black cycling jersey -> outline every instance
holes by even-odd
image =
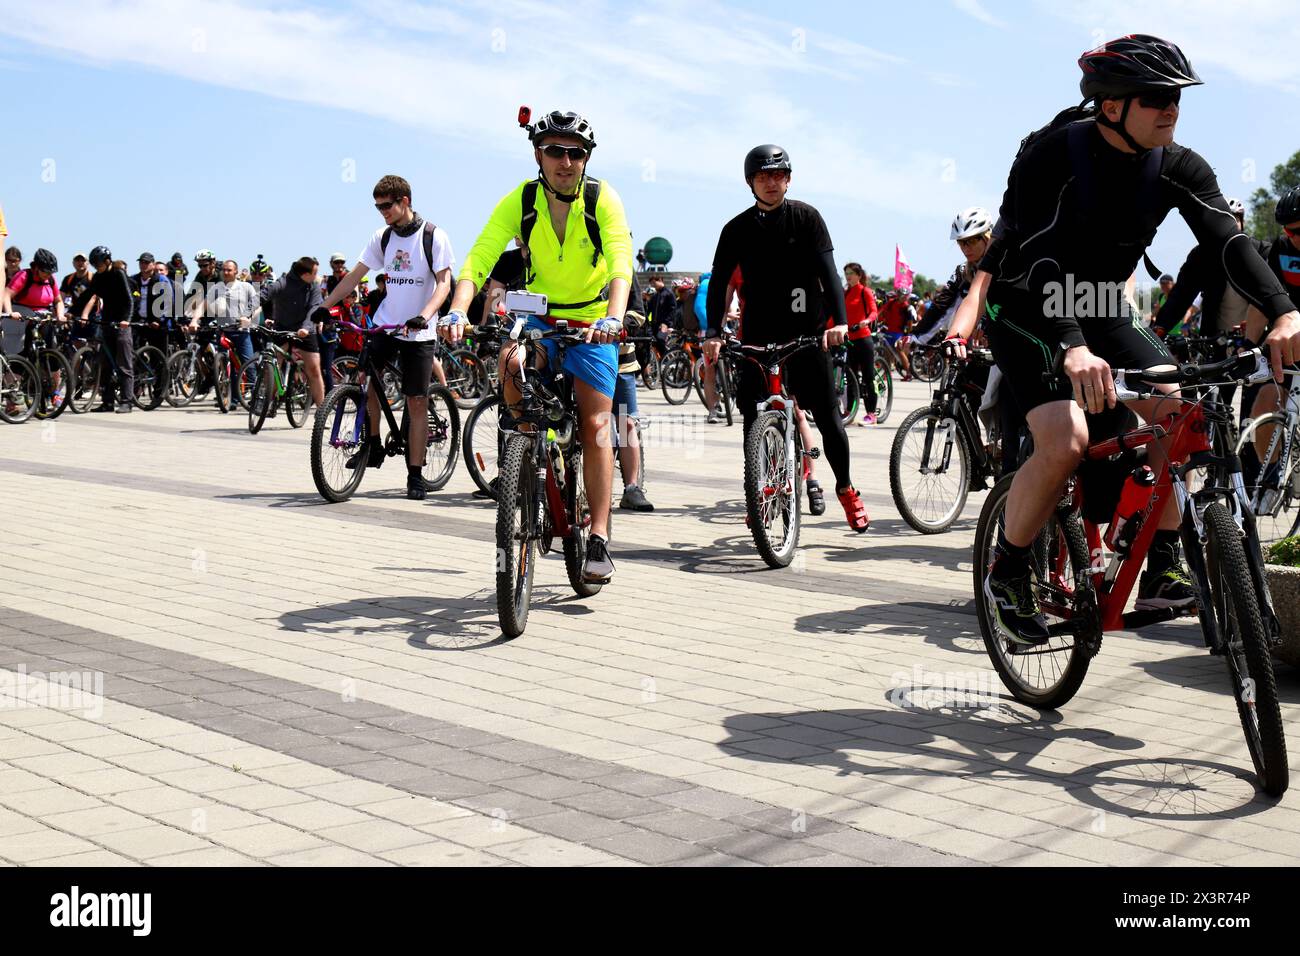
[[[1026,149],[1012,167],[992,245],[979,267],[992,274],[995,283],[1026,290],[1037,299],[1050,294],[1049,284],[1078,289],[1098,283],[1121,284],[1127,282],[1169,211],[1177,208],[1198,240],[1221,259],[1226,279],[1271,321],[1295,307],[1247,237],[1240,233],[1208,163],[1192,150],[1173,144],[1156,154],[1126,154],[1107,143],[1093,121],[1087,119],[1076,133],[1073,124],[1048,132]],[[1083,345],[1085,339],[1073,309],[1060,309],[1052,316],[1058,341],[1067,346]],[[1082,157],[1072,153],[1071,138],[1076,137]]]
[[[1190,253],[1179,271],[1176,282],[1155,320],[1155,325],[1167,333],[1177,326],[1194,302],[1197,295],[1202,296],[1201,313],[1201,334],[1211,335],[1220,329],[1226,330],[1245,320],[1245,301],[1229,286],[1220,258],[1205,245],[1197,245]],[[1247,237],[1263,260],[1269,251],[1266,243]]]
[[[97,272],[91,277],[90,290],[99,300],[103,321],[113,328],[123,321],[129,321],[132,317],[134,302],[130,281],[125,272],[111,267],[103,272]]]
[[[962,263],[956,269],[953,275],[943,289],[939,290],[922,317],[913,329],[912,334],[919,337],[928,334],[970,291],[972,275],[967,263]]]
[[[707,299],[708,337],[718,336],[725,318],[728,280],[739,265],[744,287],[744,306],[740,337],[751,344],[782,343],[801,336],[820,335],[828,314],[837,326],[847,325],[844,291],[833,257],[833,244],[822,216],[812,205],[789,199],[771,212],[752,206],[724,225],[715,253]]]

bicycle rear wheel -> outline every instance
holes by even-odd
[[[992,563],[999,531],[1003,526],[1007,498],[1014,475],[1001,479],[989,494],[981,513],[974,541],[974,588],[978,617],[986,651],[1005,686],[1017,700],[1035,707],[1056,708],[1072,699],[1085,677],[1091,659],[1074,634],[1054,636],[1042,645],[1025,649],[1015,648],[1000,630],[985,584]],[[1077,595],[1077,573],[1090,567],[1087,544],[1076,513],[1064,518],[1054,514],[1031,547],[1030,561],[1036,595],[1050,623],[1068,619],[1078,619],[1076,629],[1096,626],[1096,611],[1090,596]]]
[[[565,505],[571,521],[571,533],[563,539],[563,552],[568,579],[575,593],[580,597],[592,597],[601,591],[603,584],[586,581],[583,576],[583,567],[591,517],[583,475],[581,449],[566,455],[564,473],[565,487],[564,491]]]
[[[498,488],[498,511],[496,523],[496,562],[495,583],[500,626],[505,636],[516,637],[523,633],[527,623],[537,554],[537,533],[541,523],[541,503],[533,452],[534,437],[513,433],[507,439],[502,457]]]
[[[913,348],[911,355],[911,369],[915,378],[924,383],[931,383],[937,380],[942,373],[944,366],[944,359],[941,348],[925,345]]]
[[[734,424],[735,400],[733,388],[733,378],[730,368],[730,359],[721,356],[718,363],[717,380],[717,386],[719,395],[725,414],[726,422],[729,427]]]
[[[745,467],[744,484],[747,513],[751,534],[761,557],[771,568],[783,568],[790,564],[798,545],[801,515],[800,502],[802,479],[800,445],[796,428],[793,463],[787,455],[786,442],[787,421],[783,413],[771,411],[760,414],[751,424],[745,439]]]
[[[447,385],[458,407],[467,410],[472,409],[485,393],[487,379],[485,370],[478,356],[469,349],[461,348],[451,352],[444,364],[444,369],[447,379]]]
[[[235,383],[235,396],[239,404],[245,411],[249,410],[252,395],[256,385],[260,365],[264,360],[260,354],[240,365]]]
[[[168,388],[165,396],[167,403],[174,407],[184,407],[190,404],[197,394],[197,372],[192,354],[187,349],[173,353],[167,360],[168,372]]]
[[[1242,533],[1226,508],[1219,502],[1210,502],[1204,513],[1206,540],[1206,566],[1211,602],[1232,684],[1232,690],[1247,744],[1262,789],[1271,796],[1280,796],[1289,786],[1289,771],[1283,726],[1266,630],[1243,547]]]
[[[856,417],[860,401],[860,386],[858,382],[856,373],[846,365],[837,364],[833,368],[833,383],[839,414],[844,425],[848,425]]]
[[[141,409],[150,411],[156,409],[164,400],[168,386],[167,359],[161,350],[154,346],[142,346],[135,354],[133,402]]]
[[[438,491],[446,485],[454,471],[460,445],[460,419],[458,409],[451,391],[435,383],[430,385],[428,396],[428,426],[425,461],[423,472],[426,485],[430,491]]]
[[[894,381],[888,362],[882,358],[876,358],[874,371],[877,399],[877,407],[876,418],[877,424],[884,424],[891,412],[894,396]]]
[[[233,402],[231,391],[231,358],[229,354],[221,350],[217,350],[211,358],[215,365],[213,374],[216,394],[216,403],[218,408],[222,413],[226,413],[231,409]]]
[[[951,418],[936,414],[931,407],[916,409],[902,421],[893,439],[889,467],[890,490],[897,508],[908,525],[922,534],[935,534],[948,530],[960,515],[967,499],[970,483],[969,452],[958,422]]]
[[[650,349],[647,359],[641,368],[641,379],[647,389],[653,390],[659,387],[660,381],[660,361],[654,350]]]
[[[463,454],[467,470],[476,488],[495,499],[496,495],[491,482],[497,478],[501,451],[504,439],[499,427],[500,399],[498,395],[490,395],[477,403],[466,419],[463,434]]]
[[[312,403],[310,387],[302,366],[296,362],[290,364],[287,375],[284,404],[287,419],[292,428],[300,428],[307,419]]]
[[[71,364],[61,352],[53,349],[43,349],[37,353],[36,365],[41,385],[41,400],[35,416],[40,419],[51,420],[58,417],[70,404],[74,391],[74,380]]]
[[[11,424],[23,423],[35,414],[41,402],[41,386],[39,374],[35,366],[23,357],[5,357],[0,364],[0,419]]]
[[[369,435],[365,392],[358,385],[341,385],[332,390],[316,411],[311,438],[311,464],[314,483],[323,498],[333,503],[347,501],[359,486],[368,464],[367,446]],[[360,457],[354,469],[347,468],[347,461],[360,453]]]

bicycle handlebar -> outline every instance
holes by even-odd
[[[1136,391],[1132,386],[1136,384],[1143,385],[1173,384],[1184,386],[1201,385],[1214,382],[1226,373],[1231,380],[1246,384],[1259,384],[1272,379],[1272,373],[1268,360],[1261,349],[1255,348],[1214,363],[1199,365],[1184,365],[1168,371],[1153,371],[1142,369],[1121,369],[1114,372],[1116,392],[1118,401],[1128,401],[1142,398],[1152,393]]]

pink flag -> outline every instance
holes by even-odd
[[[895,290],[909,294],[913,286],[914,273],[909,264],[900,246],[896,245],[896,260],[894,284]]]

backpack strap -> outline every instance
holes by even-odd
[[[1077,207],[1086,216],[1089,210],[1095,208],[1096,190],[1095,171],[1089,157],[1087,139],[1090,123],[1084,121],[1071,124],[1068,129],[1068,147],[1071,165],[1077,188]],[[1154,207],[1157,201],[1158,183],[1164,152],[1162,146],[1148,151],[1143,162],[1139,192],[1139,206],[1142,213]],[[1152,280],[1158,280],[1162,274],[1144,251],[1143,259],[1146,268]]]
[[[433,272],[433,240],[436,227],[432,222],[425,220],[422,239],[426,262],[431,272]]]
[[[592,267],[596,265],[598,259],[603,252],[603,245],[598,223],[596,217],[596,209],[602,185],[600,180],[592,179],[587,179],[584,186],[584,219],[589,238],[593,246]]]
[[[384,259],[386,264],[386,250],[394,230],[392,226],[388,226],[384,231],[381,238],[381,255]]]
[[[525,285],[530,284],[535,278],[531,265],[530,244],[530,238],[537,221],[536,200],[539,184],[536,179],[525,184],[521,194],[521,219],[520,232],[521,248],[525,265]]]

